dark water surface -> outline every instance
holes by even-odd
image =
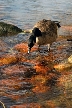
[[[72,0],[0,0],[0,21],[4,21],[12,23],[23,29],[25,29],[33,27],[34,24],[38,21],[45,18],[45,19],[49,19],[56,20],[60,21],[62,25],[72,25]]]

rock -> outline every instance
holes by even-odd
[[[6,65],[17,62],[18,58],[14,55],[7,54],[9,55],[5,55],[5,56],[0,58],[0,66],[5,65]]]
[[[72,66],[72,54],[69,58],[64,61],[63,61],[60,63],[54,66],[54,68],[58,70],[69,69],[70,68],[71,70]]]
[[[16,105],[9,107],[11,108],[41,108],[41,105],[37,103],[26,103],[28,104]]]
[[[8,24],[4,22],[0,22],[0,36],[12,35],[17,34],[21,32],[22,32],[22,30],[16,26],[11,24]]]
[[[22,53],[27,53],[28,51],[28,47],[27,43],[19,43],[21,44],[16,44],[14,47],[14,49]],[[37,46],[37,45],[32,48],[32,52],[37,50],[38,49]]]
[[[72,67],[72,64],[68,63],[60,63],[62,64],[55,65],[54,68],[58,70],[62,70]]]
[[[14,46],[15,51],[16,50],[22,53],[23,53],[27,52],[27,48],[28,50],[27,45],[26,43],[21,43]]]
[[[47,101],[46,103],[29,103],[18,105],[14,105],[9,108],[56,108],[56,107],[55,103],[51,101]]]
[[[0,39],[0,53],[6,51],[7,49],[7,44],[5,43]]]
[[[67,41],[72,41],[72,39],[67,39]]]
[[[68,58],[68,62],[71,63],[72,63],[72,55]]]

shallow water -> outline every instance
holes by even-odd
[[[7,52],[9,50],[3,49],[5,50],[5,53],[0,55],[0,101],[2,101],[5,105],[8,108],[49,108],[71,108],[72,106],[72,94],[71,96],[72,90],[72,69],[72,65],[68,68],[60,70],[56,70],[53,66],[57,65],[62,62],[65,64],[65,60],[72,54],[72,48],[71,46],[72,42],[68,42],[67,40],[62,38],[62,40],[60,39],[56,42],[52,44],[50,53],[47,50],[47,46],[41,46],[39,52],[37,46],[34,46],[30,54],[27,54],[27,45],[26,41],[25,43],[16,44],[11,51]],[[0,103],[0,108],[2,108],[2,106]]]

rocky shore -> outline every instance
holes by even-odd
[[[67,39],[72,39],[72,38],[71,34],[70,36],[59,36],[57,40],[57,42],[53,43],[51,47],[51,51],[49,52],[47,52],[47,46],[41,46],[40,48],[40,52],[38,52],[38,46],[36,45],[33,47],[30,54],[27,53],[28,48],[27,46],[27,42],[22,42],[17,44],[12,47],[10,52],[6,51],[8,50],[8,44],[2,41],[4,40],[0,39],[0,82],[0,99],[7,108],[50,108],[71,108],[72,106],[72,63],[72,41],[68,41]],[[10,25],[1,26],[1,22],[0,25],[0,30],[5,31],[3,32],[0,31],[1,36],[7,33],[20,33],[22,30],[14,26],[13,27]],[[62,28],[62,29],[70,30],[71,32],[71,28],[63,27]],[[3,106],[1,102],[0,104],[0,108],[4,107]],[[27,34],[23,34],[24,36]],[[8,26],[9,28],[6,27]]]

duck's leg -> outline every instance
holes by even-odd
[[[38,51],[40,51],[40,45],[38,45]]]
[[[50,44],[48,44],[48,51],[50,51]]]

